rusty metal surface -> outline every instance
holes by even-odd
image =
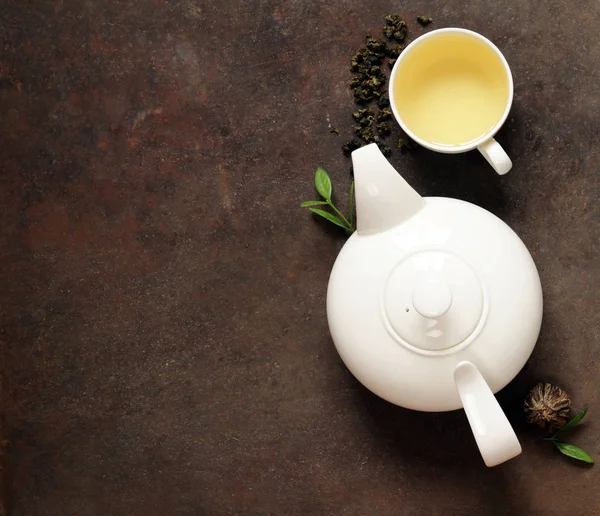
[[[522,421],[521,402],[529,385],[541,379],[557,382],[571,393],[575,407],[590,407],[589,420],[572,439],[600,459],[599,275],[600,51],[596,24],[600,11],[596,1],[568,2],[413,2],[398,9],[410,22],[411,37],[422,31],[413,20],[421,13],[435,18],[434,27],[463,26],[488,35],[506,55],[515,77],[516,95],[510,118],[498,137],[516,163],[507,177],[496,177],[479,155],[441,156],[422,150],[392,157],[392,163],[422,194],[450,196],[472,201],[496,213],[520,234],[538,263],[545,294],[544,323],[539,343],[525,371],[499,395],[525,448],[522,457],[495,469],[484,469],[463,413],[424,414],[393,407],[365,391],[342,366],[328,335],[324,306],[327,275],[345,237],[296,208],[299,202],[313,197],[312,176],[317,164],[329,170],[343,205],[351,179],[339,146],[351,135],[351,93],[347,87],[349,58],[367,33],[380,30],[382,16],[399,8],[394,2],[216,1],[0,0],[0,92],[1,320],[3,497],[11,516],[182,515],[588,515],[600,515],[600,469],[581,467],[560,456]],[[329,122],[340,129],[342,136],[329,133]]]

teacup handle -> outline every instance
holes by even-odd
[[[505,175],[512,167],[512,161],[504,150],[493,137],[479,145],[477,148],[499,175]]]
[[[471,362],[463,361],[456,366],[454,373],[455,382],[468,419],[479,449],[485,463],[489,467],[495,466],[519,455],[522,449],[514,431],[491,390],[480,372]]]

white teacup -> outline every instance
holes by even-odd
[[[495,45],[483,36],[472,31],[458,28],[444,28],[427,33],[414,40],[400,55],[392,70],[389,87],[389,94],[392,111],[404,131],[419,144],[431,150],[443,153],[461,153],[477,148],[494,168],[498,174],[505,174],[512,168],[512,162],[506,153],[493,137],[506,120],[513,100],[513,80],[507,61]]]

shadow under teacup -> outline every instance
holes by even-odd
[[[513,100],[513,80],[507,61],[495,45],[484,37],[472,31],[456,28],[444,28],[427,33],[414,40],[400,55],[392,70],[389,87],[389,94],[392,111],[403,130],[415,141],[428,149],[443,153],[461,153],[477,148],[499,174],[505,174],[512,168],[512,162],[506,153],[493,137],[506,120]]]

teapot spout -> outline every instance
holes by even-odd
[[[401,224],[420,210],[425,204],[424,200],[397,172],[379,150],[377,144],[373,143],[356,150],[352,154],[355,183],[355,187],[357,231],[359,235],[364,235],[382,232]]]

